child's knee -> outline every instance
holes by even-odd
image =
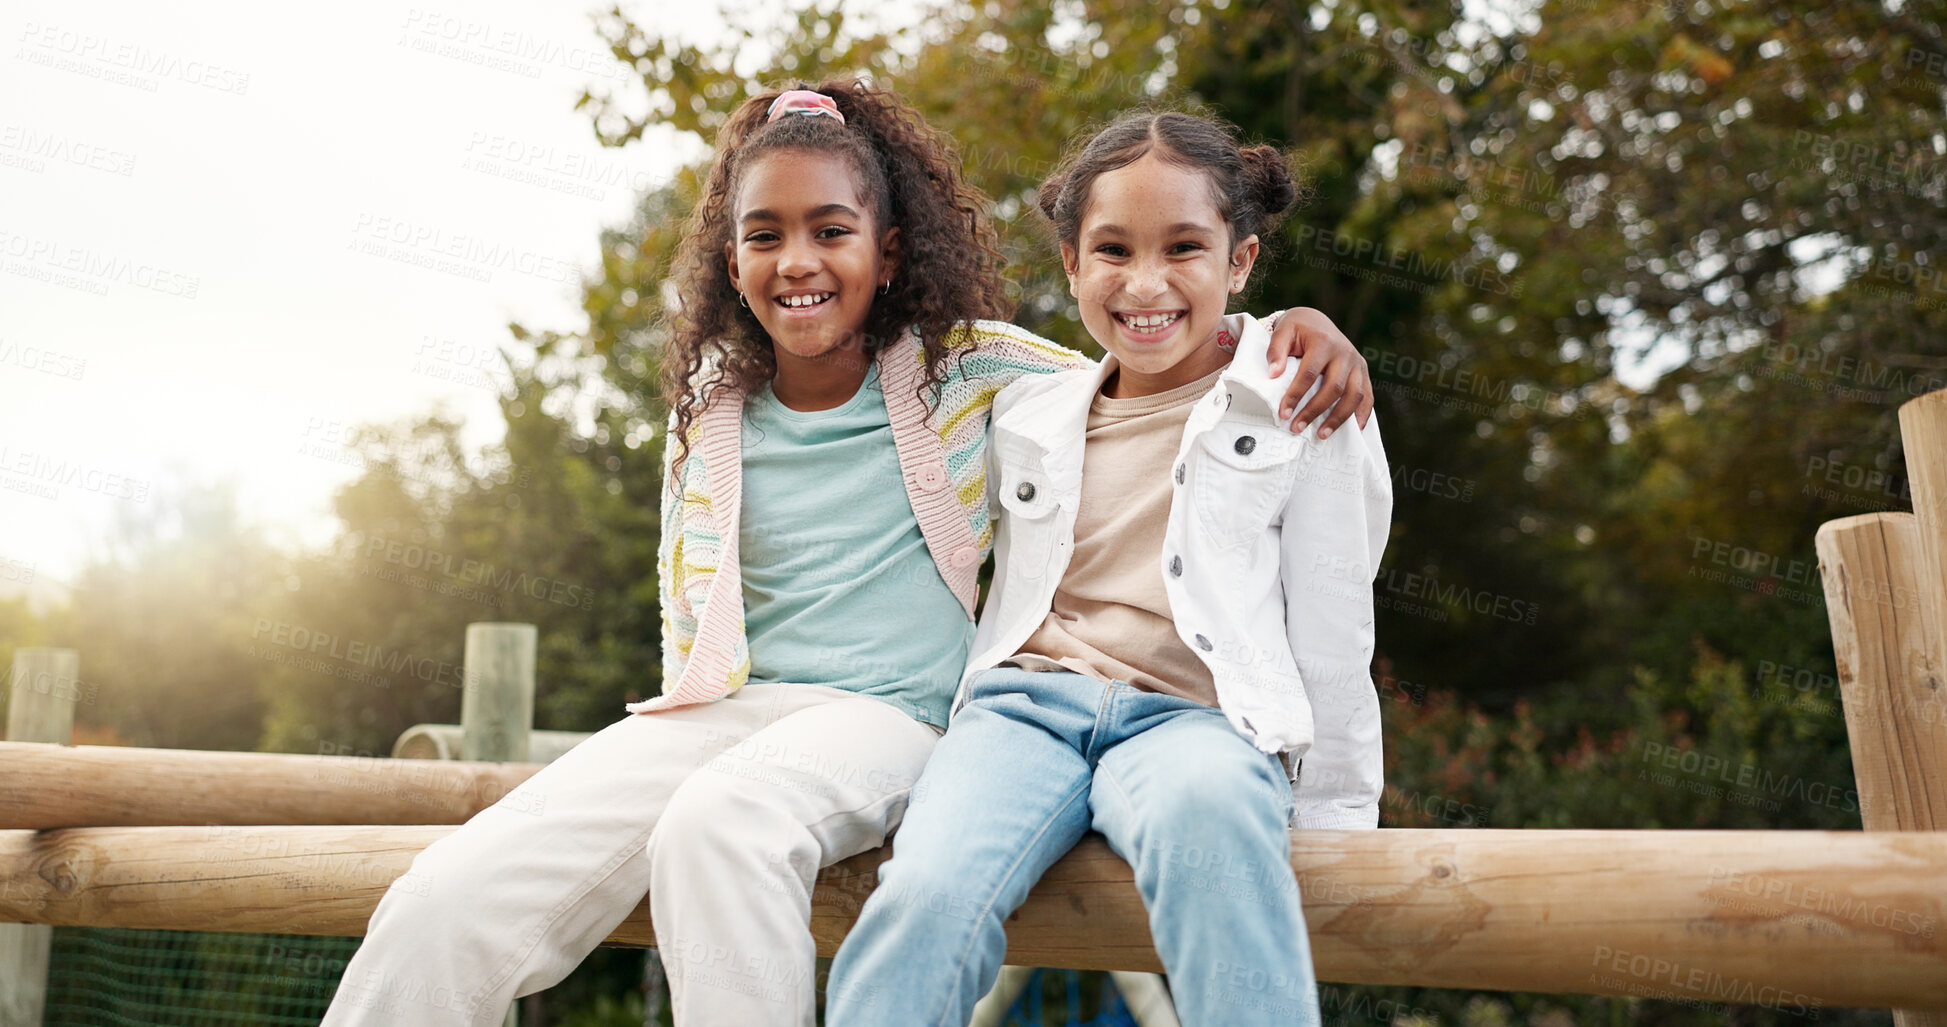
[[[716,775],[706,769],[692,776],[672,796],[656,826],[649,849],[661,859],[700,859],[718,863],[729,861],[741,862],[764,859],[763,854],[784,852],[810,835],[799,819],[773,801],[768,803],[762,791],[740,787],[736,779]]]
[[[932,857],[900,850],[898,857],[881,867],[878,886],[872,899],[884,913],[972,921],[982,913],[981,866],[943,854]]]

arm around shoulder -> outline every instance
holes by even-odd
[[[1090,366],[1094,362],[1084,354],[1054,342],[1009,322],[977,320],[961,323],[946,337],[949,350],[970,347],[983,358],[982,377],[1002,377],[1009,382],[1022,375],[1051,373]]]

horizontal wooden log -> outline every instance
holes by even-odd
[[[1328,981],[1620,995],[1775,1006],[1790,1011],[1839,1005],[1947,1009],[1947,832],[1418,830],[1310,831],[1295,834],[1293,864],[1304,899],[1318,975]],[[432,827],[152,827],[0,832],[0,919],[53,924],[358,936],[383,891],[420,849],[452,828]],[[1009,924],[1010,963],[1085,968],[1160,970],[1130,869],[1093,838],[1055,865]],[[875,850],[824,870],[814,902],[813,929],[821,954],[832,954],[870,890],[886,850]],[[1265,887],[1186,849],[1177,868],[1220,890]],[[609,940],[616,944],[653,945],[646,901]],[[425,879],[412,885],[436,892],[441,882]]]
[[[460,824],[540,770],[540,765],[407,760],[371,757],[302,755],[0,742],[0,828],[48,828],[212,824],[364,825]]]

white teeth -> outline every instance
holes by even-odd
[[[1180,314],[1172,313],[1168,314],[1138,315],[1121,315],[1124,322],[1133,328],[1140,330],[1152,330],[1167,326],[1179,318]]]
[[[799,308],[812,306],[822,302],[832,297],[832,292],[813,295],[804,295],[781,297],[779,302],[788,307]]]

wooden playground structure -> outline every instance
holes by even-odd
[[[1855,516],[1824,524],[1816,538],[1864,826],[1863,832],[1411,829],[1295,832],[1292,854],[1320,981],[1606,995],[1795,1008],[1892,1007],[1899,1027],[1947,1027],[1947,390],[1910,400],[1899,411],[1916,512]],[[540,765],[528,763],[533,686],[533,627],[480,624],[468,630],[463,729],[415,730],[425,755],[450,755],[458,738],[460,761],[66,746],[79,659],[71,650],[22,650],[16,655],[0,794],[0,1026],[39,1022],[32,984],[46,975],[46,925],[359,936],[383,892],[423,847],[517,788]],[[1052,868],[1008,926],[1010,962],[1082,969],[1161,970],[1129,867],[1098,841],[1086,842]],[[875,883],[883,849],[824,869],[813,901],[813,929],[821,955],[832,955]],[[646,900],[609,941],[653,946]]]

